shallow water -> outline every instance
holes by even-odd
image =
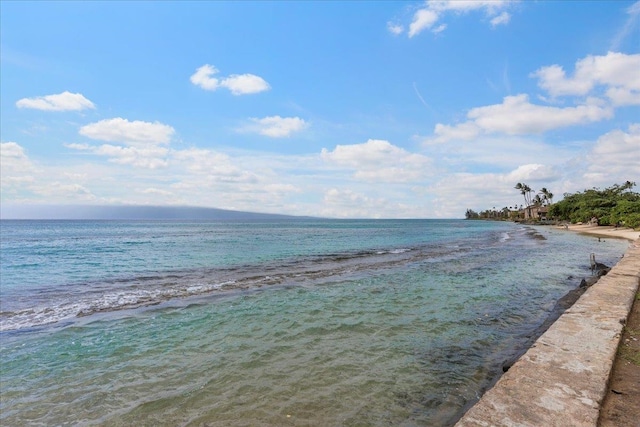
[[[407,426],[451,424],[499,375],[502,364],[545,319],[557,299],[589,275],[589,254],[594,252],[599,262],[614,264],[629,243],[612,239],[605,241],[551,229],[524,227],[513,224],[470,221],[302,221],[288,222],[60,222],[2,221],[0,343],[1,425],[179,425],[237,426],[248,425]]]

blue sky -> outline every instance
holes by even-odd
[[[187,205],[283,214],[355,218],[461,218],[467,208],[478,210],[524,203],[514,184],[523,181],[536,190],[546,187],[560,200],[563,194],[640,178],[640,2],[626,1],[474,1],[384,2],[1,2],[1,152],[1,205],[5,215],[12,206],[28,205],[40,210],[51,204],[134,205]]]

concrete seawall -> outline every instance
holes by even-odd
[[[598,420],[600,407],[606,392],[610,374],[620,340],[622,331],[640,284],[640,238],[630,245],[624,256],[607,275],[586,291],[574,305],[566,311],[500,379],[457,423],[455,427],[521,426],[596,427]]]

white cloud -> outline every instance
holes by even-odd
[[[168,149],[161,147],[154,146],[140,147],[128,147],[116,146],[108,144],[104,144],[92,150],[95,154],[109,157],[111,162],[139,167],[153,169],[165,167],[169,164],[165,157],[168,153]]]
[[[492,18],[490,22],[493,27],[495,27],[499,25],[503,25],[509,23],[511,16],[510,14],[506,12],[502,12],[501,14],[493,18]]]
[[[194,176],[199,177],[194,182],[195,187],[203,178],[209,182],[226,183],[256,183],[258,180],[256,174],[242,169],[233,163],[232,159],[228,155],[210,150],[191,148],[191,149],[172,151],[172,157],[175,162],[183,166]]]
[[[301,160],[296,156],[275,156],[268,154],[257,156],[255,152],[236,152],[229,154],[206,149],[191,148],[186,150],[171,151],[171,168],[176,172],[172,175],[179,179],[170,185],[170,191],[194,204],[230,209],[269,212],[296,213],[308,215],[308,210],[303,211],[290,199],[291,195],[302,192],[300,186],[309,179],[303,176],[292,177],[288,170],[301,168]]]
[[[387,28],[389,32],[395,35],[398,35],[404,32],[404,26],[390,22],[387,23]]]
[[[27,159],[25,152],[23,147],[18,144],[14,142],[7,142],[5,143],[0,143],[0,156],[4,159],[13,159],[22,161]]]
[[[85,186],[69,181],[75,180],[74,174],[70,174],[66,168],[53,172],[54,168],[35,165],[27,156],[23,147],[14,142],[0,143],[0,182],[4,198],[8,193],[15,197],[24,197],[43,196],[48,200],[52,198],[62,201],[90,201],[96,198]]]
[[[80,184],[68,183],[63,183],[57,181],[53,182],[46,182],[38,185],[34,185],[30,188],[33,192],[42,196],[59,198],[60,199],[70,201],[82,201],[84,202],[96,200],[96,196],[88,189]]]
[[[352,145],[339,145],[331,152],[326,149],[322,150],[321,155],[322,159],[333,164],[355,170],[354,178],[365,181],[408,182],[419,180],[431,174],[432,160],[422,155],[408,152],[383,140],[369,140],[365,143]]]
[[[470,140],[476,137],[480,134],[481,130],[474,122],[466,122],[461,124],[451,126],[438,123],[435,127],[434,132],[436,136],[425,140],[425,144],[440,143],[447,142],[451,140]]]
[[[320,215],[335,218],[412,218],[416,217],[421,208],[412,207],[397,201],[389,200],[383,197],[375,196],[371,196],[364,193],[346,189],[331,188],[325,192],[322,202],[322,207]]]
[[[35,182],[36,181],[34,177],[30,175],[24,175],[25,170],[20,170],[21,174],[18,176],[15,175],[11,176],[3,174],[0,180],[0,188],[7,194],[6,192],[15,192],[15,189],[26,186]]]
[[[95,105],[89,100],[79,93],[71,93],[66,91],[59,94],[49,95],[38,97],[20,99],[16,103],[17,108],[24,108],[41,110],[46,111],[79,111],[87,109],[94,109]]]
[[[441,32],[448,26],[445,24],[434,26],[437,22],[444,18],[445,14],[452,13],[460,14],[478,10],[483,10],[486,16],[490,18],[490,22],[493,27],[506,24],[510,21],[511,15],[503,9],[508,9],[515,1],[505,0],[430,0],[426,2],[426,6],[417,10],[414,14],[409,28],[408,35],[411,38],[426,30],[431,29],[436,34]],[[391,30],[388,24],[388,29],[395,34],[400,34]]]
[[[265,80],[258,76],[251,74],[243,74],[241,75],[232,75],[222,80],[220,85],[229,89],[233,95],[240,95],[257,93],[271,89],[269,85]]]
[[[473,108],[467,114],[468,121],[454,126],[439,124],[435,126],[434,137],[426,139],[424,143],[442,143],[454,139],[472,139],[483,133],[489,134],[500,133],[511,135],[538,134],[554,129],[592,122],[596,122],[613,116],[613,110],[599,99],[588,99],[584,104],[573,107],[557,107],[538,105],[530,103],[528,95],[521,94],[514,96],[508,96],[503,99],[503,103],[499,104]]]
[[[168,157],[169,149],[162,146],[169,144],[175,131],[171,126],[157,122],[131,121],[121,118],[113,118],[104,120],[84,126],[79,130],[80,134],[92,139],[119,143],[121,145],[105,144],[97,146],[84,143],[80,144],[76,143],[64,144],[67,148],[89,152],[96,155],[108,157],[109,161],[117,164],[128,165],[138,168],[155,169],[168,167]]]
[[[538,85],[543,89],[555,96],[562,95],[584,95],[592,88],[593,84],[592,80],[577,79],[567,80],[564,69],[558,65],[552,65],[538,69],[535,73],[531,73],[531,77],[538,77],[540,81],[539,81]]]
[[[539,86],[553,96],[564,96],[568,95],[581,96],[587,95],[599,85],[607,87],[610,98],[615,105],[636,104],[640,102],[640,54],[628,54],[613,52],[609,52],[605,55],[601,56],[590,55],[576,62],[574,75],[568,78],[562,66],[556,64],[549,66],[542,67],[530,75],[539,78]]]
[[[615,106],[640,105],[640,91],[629,90],[624,88],[617,87],[613,87],[606,90],[606,95],[611,101]]]
[[[113,118],[104,120],[84,126],[79,130],[79,134],[93,139],[114,142],[122,142],[130,145],[143,144],[168,144],[176,131],[170,126],[157,122],[131,121],[121,118]]]
[[[321,150],[323,158],[337,163],[351,166],[368,165],[372,167],[377,167],[394,160],[402,158],[409,154],[404,150],[384,140],[377,140],[370,139],[366,143],[350,145],[339,145],[331,152],[325,149]]]
[[[162,196],[172,196],[173,192],[161,189],[155,188],[147,188],[140,191],[139,192],[143,194],[148,194]]]
[[[190,77],[190,81],[195,85],[201,87],[202,89],[214,91],[219,87],[219,80],[210,76],[216,74],[220,71],[213,66],[208,64],[205,64],[197,69],[195,73]]]
[[[435,11],[428,9],[420,9],[415,13],[412,21],[410,25],[409,30],[408,36],[413,37],[423,31],[423,30],[431,28],[438,19],[438,15]]]
[[[508,136],[501,134],[495,135],[481,135],[471,141],[460,139],[453,139],[445,144],[435,144],[430,141],[424,144],[425,155],[438,160],[437,165],[439,169],[438,174],[446,173],[447,170],[460,172],[474,170],[485,170],[504,171],[511,168],[515,165],[530,164],[534,158],[536,163],[547,164],[556,164],[559,159],[570,158],[576,155],[575,144],[568,143],[564,145],[555,144],[545,141],[544,136]]]
[[[309,124],[299,117],[291,117],[269,116],[262,118],[251,118],[252,124],[244,127],[239,131],[255,132],[268,137],[277,138],[287,137],[296,132],[303,131]]]
[[[514,183],[523,181],[528,182],[547,182],[554,181],[560,178],[561,176],[560,172],[555,167],[541,164],[526,164],[521,166],[507,174],[505,179],[509,182],[514,182]]]
[[[32,169],[33,165],[32,163],[26,154],[24,148],[15,142],[5,142],[0,144],[0,158],[1,172],[3,177],[11,173],[20,173],[28,171]]]
[[[604,105],[596,99],[589,100],[583,105],[563,108],[537,105],[530,103],[527,95],[521,95],[505,97],[502,104],[473,108],[467,115],[479,128],[488,133],[500,132],[512,135],[521,134],[541,133],[553,129],[602,120],[613,116],[613,112],[608,106]]]
[[[35,171],[32,163],[27,156],[23,147],[14,142],[4,142],[0,144],[0,186],[5,191],[33,182],[34,178],[32,175]]]
[[[137,147],[119,146],[109,144],[105,144],[98,146],[93,146],[86,144],[65,144],[66,148],[90,152],[97,155],[108,157],[109,161],[120,164],[143,168],[154,169],[168,167],[168,162],[166,157],[169,152],[167,148],[151,145]]]
[[[587,157],[588,167],[587,171],[590,173],[600,173],[607,177],[609,181],[614,178],[623,181],[629,180],[633,181],[637,179],[640,168],[640,123],[635,123],[630,125],[627,132],[620,130],[614,130],[605,134],[598,139],[593,149]],[[603,185],[610,186],[612,181]]]
[[[190,81],[195,85],[207,90],[213,91],[221,87],[229,89],[233,95],[241,95],[259,93],[270,89],[270,85],[262,78],[253,74],[234,74],[224,78],[219,78],[212,77],[220,71],[212,65],[206,64],[197,69],[195,73],[190,77]]]
[[[488,15],[493,16],[501,9],[509,6],[509,5],[515,1],[509,0],[430,0],[427,2],[429,8],[440,12],[447,11],[452,11],[462,13],[477,10],[484,9]]]
[[[331,205],[339,205],[340,207],[361,208],[371,203],[371,198],[368,197],[350,190],[340,190],[336,188],[331,188],[324,193],[324,201]]]
[[[615,51],[620,49],[620,47],[623,42],[632,32],[634,28],[637,24],[640,17],[640,1],[637,1],[632,5],[625,11],[629,16],[624,26],[622,26],[618,32],[614,37],[611,43],[610,49]]]
[[[445,24],[441,24],[433,29],[432,31],[434,34],[438,34],[445,30],[447,27],[447,25]]]
[[[93,149],[91,148],[93,147],[88,144],[70,143],[66,143],[68,144],[64,144],[65,147],[77,150],[88,150]]]
[[[425,145],[443,143],[455,140],[473,140],[484,134],[500,133],[510,135],[540,134],[555,129],[600,121],[614,117],[614,107],[640,104],[640,54],[631,55],[610,52],[603,56],[588,56],[576,62],[574,77],[567,77],[561,66],[557,65],[542,67],[530,75],[540,79],[539,86],[547,91],[554,97],[562,95],[581,96],[575,106],[565,107],[533,104],[529,100],[529,96],[525,94],[504,97],[503,103],[472,108],[467,114],[467,121],[453,125],[438,123],[434,129],[434,135],[424,140]],[[605,92],[594,92],[597,86],[604,86]]]

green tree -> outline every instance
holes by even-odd
[[[549,209],[549,215],[559,220],[575,222],[589,222],[593,217],[597,217],[600,225],[623,225],[634,228],[640,227],[640,194],[633,192],[634,182],[628,181],[621,185],[616,184],[603,190],[594,188],[573,194],[565,194],[564,199],[551,205]]]
[[[480,215],[478,213],[471,209],[467,209],[465,214],[465,218],[468,219],[479,219]]]

